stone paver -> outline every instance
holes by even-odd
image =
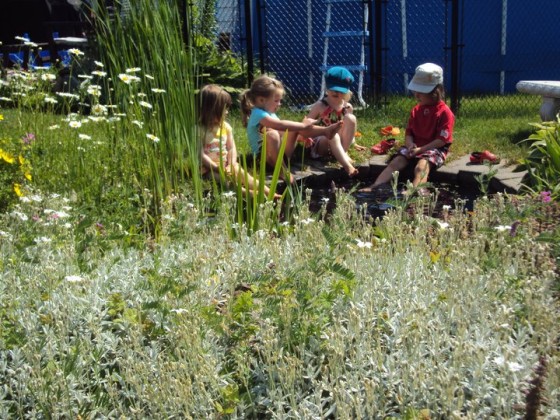
[[[470,163],[469,156],[466,155],[447,163],[441,168],[431,174],[430,179],[436,182],[441,182],[471,187],[479,186],[475,177],[487,173],[492,169],[497,169],[496,173],[490,182],[491,189],[499,192],[518,193],[521,188],[523,179],[526,175],[526,171],[517,171],[515,165],[508,165],[501,163],[492,166]],[[311,187],[319,185],[326,185],[329,181],[347,180],[349,176],[335,163],[306,159],[303,166],[299,163],[292,163],[292,171],[297,179],[302,181],[304,185]],[[373,156],[366,162],[358,166],[359,171],[358,180],[367,182],[371,181],[386,167],[387,155]]]

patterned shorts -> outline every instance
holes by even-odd
[[[440,168],[445,162],[447,154],[447,148],[440,148],[438,149],[431,149],[420,154],[415,156],[415,159],[425,159],[429,162],[436,168]],[[393,158],[401,154],[406,154],[402,152],[407,150],[405,147],[401,147],[392,157]]]

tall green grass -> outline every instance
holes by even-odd
[[[190,16],[180,16],[179,1],[166,1],[140,0],[135,2],[129,15],[111,14],[99,4],[94,9],[96,30],[99,54],[109,73],[113,75],[124,74],[130,76],[139,76],[140,80],[127,83],[115,83],[111,98],[116,106],[132,108],[132,114],[127,116],[129,123],[122,124],[122,131],[114,141],[124,142],[131,156],[134,180],[138,185],[148,189],[152,197],[152,210],[156,212],[162,199],[180,192],[188,176],[200,203],[202,195],[202,188],[199,173],[199,162],[200,146],[196,132],[195,78],[197,67],[192,47],[184,43],[182,28]],[[130,122],[134,119],[144,122],[144,130],[160,139],[157,144],[138,137],[136,127]],[[149,103],[151,107],[142,106],[141,102]],[[155,94],[154,89],[165,90]],[[138,73],[131,71],[138,68]]]

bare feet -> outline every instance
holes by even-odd
[[[371,193],[377,186],[374,184],[371,185],[358,190],[358,192],[365,193]]]
[[[353,166],[354,165],[350,165],[349,167],[345,169],[349,177],[352,177],[350,178],[357,176],[359,173],[358,169]]]
[[[331,138],[341,129],[343,125],[343,121],[339,121],[327,127],[325,127],[325,136],[330,139]]]
[[[293,175],[287,168],[283,167],[281,171],[280,178],[291,185],[292,185],[295,183],[295,179]]]

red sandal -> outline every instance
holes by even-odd
[[[375,145],[371,147],[371,153],[381,155],[386,154],[389,150],[395,146],[395,141],[394,137],[389,139],[383,140]]]
[[[488,162],[494,164],[500,163],[500,159],[495,155],[486,149],[485,151],[481,152],[473,152],[470,156],[470,162],[474,164],[483,164],[484,162]]]

